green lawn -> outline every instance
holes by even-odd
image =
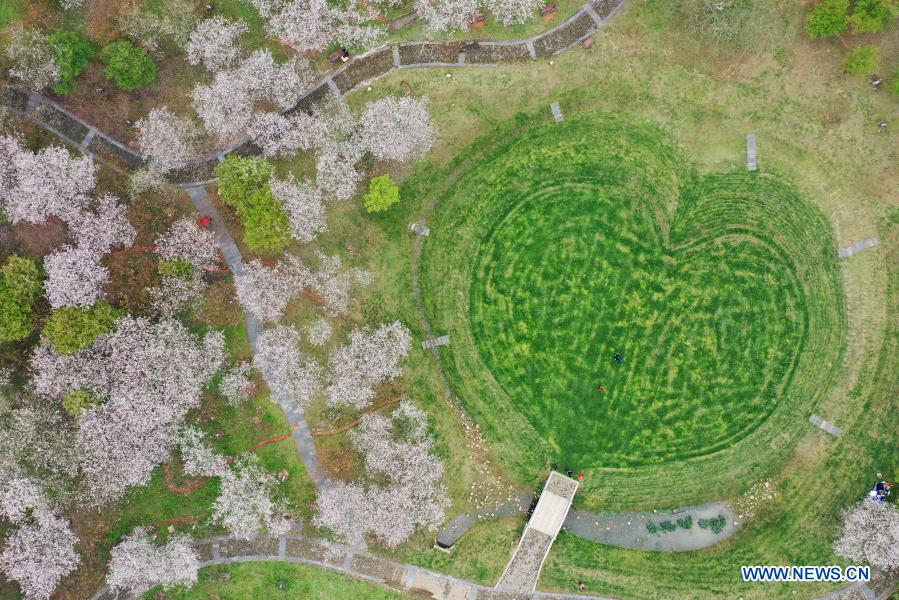
[[[198,583],[190,590],[176,589],[165,593],[165,597],[174,600],[240,600],[254,598],[266,598],[316,600],[396,600],[410,596],[376,584],[356,579],[334,572],[304,565],[281,562],[253,562],[206,567],[200,571]],[[151,600],[158,597],[158,589],[146,593],[144,598]]]
[[[634,487],[628,476],[651,473],[664,464],[667,478],[685,491],[734,479],[736,467],[753,462],[752,478],[777,466],[796,441],[794,419],[826,393],[844,344],[843,296],[832,235],[821,214],[793,187],[773,177],[742,172],[700,175],[668,136],[644,121],[601,113],[537,127],[524,118],[465,153],[466,164],[450,166],[451,178],[427,176],[416,195],[441,197],[424,252],[421,275],[426,306],[436,330],[449,333],[454,342],[443,351],[453,387],[504,453],[504,463],[517,465],[525,479],[540,479],[553,461],[580,469],[617,468],[617,477],[592,477],[581,495],[606,494],[611,485]]]

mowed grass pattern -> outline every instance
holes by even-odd
[[[705,454],[726,445],[756,427],[775,407],[800,351],[805,323],[802,298],[789,264],[766,245],[748,236],[725,237],[679,250],[667,247],[651,212],[625,188],[604,189],[602,175],[591,177],[589,164],[582,163],[583,173],[569,174],[563,182],[545,187],[538,170],[516,176],[530,179],[535,193],[521,198],[487,240],[474,270],[470,306],[471,323],[480,354],[515,406],[544,435],[562,463],[617,467]],[[612,358],[618,352],[625,358],[622,364]]]
[[[646,122],[607,114],[569,118],[561,125],[527,126],[525,117],[470,149],[441,176],[418,182],[418,191],[439,198],[422,259],[421,278],[426,308],[437,330],[450,333],[452,344],[442,350],[452,385],[508,464],[535,481],[552,461],[580,469],[605,468],[603,489],[638,472],[657,482],[662,464],[678,490],[713,473],[740,479],[770,471],[794,443],[812,406],[828,390],[844,344],[843,300],[832,235],[824,218],[790,185],[763,174],[743,172],[701,176],[665,134]],[[616,352],[624,356],[623,365],[612,360]]]

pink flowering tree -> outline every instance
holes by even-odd
[[[358,428],[352,431],[350,437],[356,447],[365,457],[365,476],[359,481],[351,483],[342,482],[319,491],[315,524],[342,534],[352,544],[363,543],[365,534],[371,534],[390,549],[407,540],[417,529],[433,530],[442,523],[449,503],[445,488],[441,482],[444,471],[443,462],[431,453],[433,442],[428,433],[426,415],[409,400],[403,400],[390,418],[374,413],[364,415]]]
[[[349,47],[366,49],[375,46],[385,33],[383,27],[378,26],[356,10],[354,4],[336,5],[323,0],[294,0],[284,5],[277,13],[272,13],[268,25],[268,32],[273,37],[301,52],[323,50],[333,43]]]
[[[273,267],[267,267],[257,259],[247,264],[243,272],[235,275],[234,280],[236,291],[241,304],[249,313],[264,322],[277,322],[281,317],[288,303],[302,292],[303,288],[310,284],[311,274],[308,268],[297,258],[291,255],[286,255]]]
[[[209,71],[216,72],[231,65],[239,58],[240,50],[237,44],[237,39],[250,30],[245,21],[232,21],[220,16],[215,16],[201,21],[190,35],[186,48],[188,61],[193,65],[203,65]]]
[[[328,256],[322,253],[318,253],[319,264],[318,269],[313,274],[310,286],[326,303],[326,311],[333,316],[346,314],[353,289],[358,286],[366,286],[371,284],[373,276],[369,272],[356,268],[344,269],[339,255]]]
[[[323,317],[318,319],[306,329],[308,343],[315,347],[321,347],[325,345],[331,337],[332,333],[332,327],[328,319]]]
[[[0,556],[0,570],[10,579],[19,583],[24,596],[29,599],[45,599],[50,597],[61,579],[73,571],[81,560],[75,549],[77,538],[66,520],[49,511],[37,511],[32,520],[23,522],[6,539],[5,546]]]
[[[205,433],[195,427],[184,427],[181,432],[181,436],[179,442],[185,473],[194,476],[204,476],[215,477],[224,475],[229,468],[226,458],[212,449],[207,442]]]
[[[508,26],[524,23],[534,18],[540,7],[545,4],[543,0],[488,0],[487,5],[492,15],[498,19],[503,25]]]
[[[47,274],[44,284],[46,294],[51,306],[55,308],[63,306],[91,306],[105,295],[104,288],[110,277],[108,269],[100,263],[101,256],[89,249],[77,247],[73,248],[67,246],[46,256],[44,260],[44,267]]]
[[[107,194],[102,194],[93,201],[89,210],[84,210],[69,220],[68,226],[78,248],[88,250],[97,255],[105,254],[115,247],[128,247],[132,245],[136,236],[136,231],[127,218],[127,207],[116,198]]]
[[[157,238],[156,243],[156,251],[164,260],[184,260],[190,263],[197,269],[213,269],[219,261],[219,253],[213,232],[200,228],[193,218],[184,217],[173,224],[167,232]]]
[[[259,146],[266,157],[287,157],[294,156],[299,150],[306,151],[312,150],[317,142],[323,136],[324,124],[323,120],[315,115],[310,115],[303,112],[288,116],[270,112],[262,112],[254,114],[247,129],[248,136]]]
[[[165,175],[181,167],[196,154],[196,150],[201,134],[201,129],[192,121],[174,114],[166,107],[151,109],[147,116],[137,122],[134,127],[137,131],[137,146],[147,159],[147,167],[133,176],[132,185],[137,192],[143,187],[158,187],[165,184]]]
[[[151,301],[150,308],[153,314],[162,319],[172,319],[179,315],[195,310],[203,301],[208,287],[201,274],[195,271],[191,275],[184,277],[166,275],[162,277],[161,285],[152,287],[147,290]]]
[[[837,554],[857,562],[866,562],[878,569],[887,570],[899,568],[899,510],[891,504],[873,501],[867,499],[844,511],[841,537],[834,543],[834,549]]]
[[[254,370],[250,364],[246,362],[241,362],[223,373],[219,385],[219,390],[231,406],[236,406],[250,399],[250,397],[255,387],[255,383],[253,379],[253,374]]]
[[[405,97],[399,98],[388,97],[366,104],[360,116],[362,142],[378,160],[404,162],[421,158],[432,148],[435,138],[435,129],[427,108],[428,102],[426,98],[417,98]]]
[[[479,0],[445,0],[441,1],[429,0],[416,0],[415,7],[420,17],[425,21],[427,30],[433,33],[437,32],[457,30],[466,28],[472,15],[477,12],[480,4]]]
[[[171,535],[165,545],[157,545],[151,538],[146,528],[140,527],[135,529],[112,549],[107,584],[114,589],[127,592],[134,596],[139,595],[156,585],[162,584],[163,588],[167,590],[177,586],[192,587],[196,582],[200,562],[196,551],[192,548],[190,538],[184,535]]]
[[[254,455],[249,455],[237,461],[229,471],[222,475],[220,482],[220,494],[213,506],[211,520],[225,527],[232,536],[249,539],[261,533],[276,536],[286,533],[290,528],[290,523],[286,517],[287,505],[273,498],[277,492],[278,483],[275,478],[260,468]]]
[[[302,407],[307,405],[322,388],[322,370],[312,357],[299,350],[300,335],[293,327],[279,326],[265,331],[259,337],[254,354],[254,366],[263,376],[272,392],[274,399],[280,404],[285,405],[287,400],[294,400]]]
[[[12,65],[8,74],[21,81],[28,88],[36,91],[40,91],[59,82],[60,78],[60,70],[55,61],[53,51],[49,44],[46,36],[38,30],[27,28],[17,25],[9,29],[9,39],[4,49],[4,53]]]
[[[411,343],[411,334],[403,324],[397,321],[389,325],[383,325],[373,332],[366,330],[355,330],[350,335],[350,343],[334,350],[329,357],[329,384],[325,390],[328,403],[333,406],[351,405],[362,409],[374,395],[374,385],[393,379],[402,373],[398,362],[408,354]]]
[[[176,321],[152,323],[148,320],[125,317],[117,322],[117,330],[98,337],[90,348],[76,354],[59,355],[47,343],[38,347],[32,355],[32,387],[36,393],[49,398],[59,399],[71,390],[84,389],[105,403],[82,412],[76,443],[86,499],[92,504],[100,505],[120,498],[130,486],[146,484],[155,466],[169,459],[187,412],[199,405],[203,389],[225,360],[224,335],[216,332],[199,339]]]
[[[281,204],[290,221],[292,236],[296,241],[303,243],[309,243],[315,240],[319,234],[327,230],[326,214],[322,195],[319,189],[306,180],[297,184],[291,174],[285,181],[273,177],[269,183],[272,194]]]

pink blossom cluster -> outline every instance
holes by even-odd
[[[237,461],[230,470],[221,476],[220,485],[220,494],[213,505],[211,520],[224,526],[232,536],[249,539],[263,532],[273,536],[277,536],[289,532],[290,522],[285,516],[288,508],[286,503],[274,499],[277,491],[278,481],[271,475],[260,468],[254,455],[249,455]]]
[[[351,483],[340,482],[319,492],[317,500],[317,513],[314,521],[317,526],[328,528],[344,536],[353,544],[363,543],[366,534],[371,534],[390,549],[407,540],[418,528],[435,529],[443,520],[450,501],[441,482],[444,471],[443,462],[431,453],[432,441],[427,431],[427,416],[409,400],[403,400],[390,419],[375,413],[365,414],[358,428],[351,433],[351,440],[365,457],[365,470],[368,480]],[[389,481],[386,485],[377,483],[385,478]]]
[[[112,549],[107,582],[111,588],[127,592],[132,596],[138,596],[152,587],[161,584],[167,590],[177,586],[190,587],[196,583],[200,560],[187,535],[171,535],[165,545],[157,545],[151,538],[147,528],[137,527]]]
[[[857,563],[866,562],[878,569],[887,570],[899,568],[899,510],[893,504],[865,499],[858,504],[844,511],[841,536],[834,544],[834,552]]]
[[[397,321],[388,325],[383,325],[373,332],[365,329],[353,331],[350,335],[350,343],[334,350],[330,355],[328,363],[328,379],[330,383],[325,390],[327,401],[331,406],[341,406],[350,405],[362,409],[374,395],[374,385],[391,380],[402,373],[398,362],[408,354],[411,343],[411,334],[401,322]]]

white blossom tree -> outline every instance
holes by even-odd
[[[438,2],[431,0],[416,0],[415,7],[420,17],[425,21],[427,30],[432,33],[466,28],[472,15],[477,12],[480,4],[479,0],[445,0]]]
[[[3,210],[13,223],[24,222],[43,224],[51,215],[68,222],[78,216],[89,203],[88,194],[95,188],[97,167],[89,157],[73,158],[65,148],[52,146],[35,153],[23,148],[14,137],[4,137],[4,157],[11,156],[12,160],[3,166],[3,183],[0,189]]]
[[[151,52],[155,52],[164,44],[169,44],[174,47],[183,48],[187,43],[190,34],[194,29],[198,19],[195,13],[196,4],[190,0],[165,0],[165,10],[148,10],[143,3],[135,3],[128,5],[120,20],[121,27],[126,36],[145,49]]]
[[[283,9],[287,5],[290,0],[250,0],[250,2],[261,16],[266,19],[270,18],[275,14]]]
[[[256,50],[233,68],[219,71],[210,85],[199,85],[192,91],[192,104],[203,122],[207,131],[222,141],[226,141],[247,130],[253,121],[255,104],[260,101],[268,101],[283,111],[295,104],[306,85],[312,81],[312,72],[307,60],[295,57],[283,65],[277,64],[268,50]]]
[[[254,366],[263,375],[276,401],[282,405],[286,399],[293,399],[302,407],[308,405],[314,395],[320,391],[322,386],[322,370],[312,357],[300,351],[299,346],[300,336],[292,326],[280,326],[263,331],[258,340],[254,355]]]
[[[182,166],[195,155],[201,132],[200,128],[188,119],[175,115],[166,107],[151,109],[147,116],[137,121],[134,126],[137,131],[136,145],[148,160],[148,169],[153,175],[160,177]]]
[[[27,28],[17,25],[9,29],[9,39],[4,51],[12,66],[8,71],[11,76],[18,79],[31,90],[40,91],[59,82],[60,78],[60,71],[55,61],[54,55],[46,36],[38,30]]]
[[[533,18],[536,14],[540,7],[544,4],[543,0],[488,0],[487,6],[494,17],[495,17],[506,26],[525,23]]]
[[[327,230],[326,213],[321,192],[318,188],[308,181],[296,183],[291,174],[287,180],[281,180],[273,177],[268,184],[273,195],[281,204],[290,222],[292,237],[300,243],[309,243],[315,240],[319,234]]]
[[[247,401],[250,397],[255,387],[255,384],[252,377],[253,369],[248,362],[242,362],[224,372],[220,381],[219,389],[230,405],[235,406]]]
[[[330,144],[319,150],[316,167],[316,185],[328,199],[341,201],[351,199],[356,193],[363,178],[363,174],[356,169],[355,165],[359,158],[358,147],[347,144]]]
[[[202,340],[196,338],[181,324],[175,321],[152,323],[146,319],[124,318],[119,320],[115,331],[99,336],[87,350],[71,355],[59,355],[47,344],[40,345],[31,356],[32,388],[40,395],[58,399],[71,390],[84,389],[105,403],[82,412],[76,442],[86,499],[97,506],[121,497],[129,486],[146,484],[155,465],[170,459],[172,447],[177,443],[179,430],[188,411],[199,405],[203,388],[225,361],[224,336],[219,332],[208,333]]]
[[[26,521],[30,510],[34,509],[39,512],[46,512],[48,508],[44,493],[40,486],[31,479],[26,477],[14,477],[4,482],[0,479],[0,514],[12,523],[16,524]]]
[[[426,98],[417,98],[405,97],[399,98],[387,97],[367,104],[361,114],[362,142],[377,159],[402,162],[422,158],[433,145],[435,137],[435,129],[427,108],[428,102]]]
[[[58,0],[61,7],[65,10],[69,10],[75,8],[81,8],[84,4],[84,0]]]
[[[184,260],[191,263],[196,269],[210,269],[215,267],[219,259],[218,247],[213,233],[209,230],[200,228],[196,221],[187,216],[175,222],[166,233],[158,237],[156,241],[156,251],[164,260]]]
[[[105,254],[115,247],[120,246],[128,247],[132,245],[137,233],[127,218],[127,207],[116,198],[107,194],[102,194],[93,201],[92,210],[85,210],[69,220],[68,226],[78,248],[87,250],[99,256]]]
[[[247,23],[243,21],[232,21],[220,16],[216,16],[201,21],[190,35],[186,49],[188,61],[193,65],[203,64],[207,70],[214,72],[230,66],[238,59],[240,52],[237,42],[238,38],[249,31]]]
[[[343,269],[342,261],[339,255],[328,256],[322,253],[318,253],[319,265],[318,270],[314,273],[310,284],[313,290],[320,295],[326,304],[326,311],[331,315],[341,315],[347,313],[350,298],[354,285],[368,286],[372,280],[371,273],[357,268]]]
[[[319,491],[315,525],[329,528],[343,535],[354,545],[363,542],[366,533],[371,533],[390,549],[407,540],[417,528],[434,529],[442,523],[449,501],[441,481],[444,470],[443,462],[431,453],[432,440],[427,432],[427,416],[409,400],[404,400],[390,418],[372,413],[364,415],[358,428],[351,432],[350,437],[356,447],[365,457],[365,470],[368,480],[351,483],[342,482]],[[380,483],[385,477],[388,484]]]
[[[10,579],[18,582],[25,597],[29,599],[44,599],[49,598],[62,578],[75,570],[81,559],[74,548],[78,539],[72,531],[68,522],[50,511],[39,511],[31,522],[22,522],[17,529],[10,534],[0,555],[0,569]]]
[[[899,568],[899,510],[891,504],[866,499],[843,512],[842,536],[834,543],[834,550],[838,554],[856,562],[864,561],[877,568],[885,570]]]
[[[325,389],[328,403],[333,406],[351,405],[359,408],[363,408],[374,395],[374,386],[380,383],[396,377],[402,373],[398,362],[408,354],[411,343],[411,334],[401,322],[397,321],[389,325],[383,325],[373,332],[364,329],[353,331],[350,335],[350,343],[334,350],[329,357],[329,371],[328,378],[331,384]]]
[[[325,125],[319,117],[301,112],[297,114],[286,116],[272,112],[264,112],[253,115],[247,130],[248,135],[262,150],[265,157],[287,157],[295,155],[299,150],[308,151],[312,149],[317,141],[322,137]]]
[[[204,299],[208,286],[199,272],[195,272],[186,277],[171,276],[167,275],[162,277],[161,285],[147,289],[151,301],[150,310],[160,319],[171,319],[183,313],[194,310]]]
[[[91,306],[104,296],[104,287],[108,281],[110,274],[108,269],[100,263],[101,256],[91,249],[65,246],[45,257],[44,266],[47,275],[44,286],[47,297],[53,309],[63,306]]]
[[[385,32],[383,28],[369,23],[368,18],[357,11],[352,4],[338,6],[323,0],[293,0],[271,16],[268,25],[268,31],[272,36],[301,52],[323,50],[335,42],[343,46],[367,49],[377,44]]]
[[[234,282],[238,298],[242,306],[252,315],[264,322],[275,322],[280,319],[288,303],[302,292],[303,288],[310,284],[311,274],[308,268],[297,258],[291,255],[286,256],[273,267],[267,267],[258,259],[247,264],[243,272],[235,275]]]
[[[220,494],[213,505],[211,520],[224,526],[232,536],[249,539],[262,532],[275,536],[287,533],[290,528],[290,522],[284,517],[288,507],[283,503],[274,499],[278,483],[276,479],[258,466],[255,456],[250,455],[239,460],[221,477]]]
[[[194,427],[183,427],[179,443],[184,467],[184,472],[193,476],[203,476],[216,477],[223,476],[229,469],[228,462],[224,456],[214,451],[207,443],[205,433]]]
[[[329,321],[325,318],[320,318],[307,328],[307,339],[310,345],[317,347],[324,346],[330,338],[332,334],[332,327]]]
[[[166,590],[176,586],[192,587],[196,582],[200,562],[196,551],[192,548],[189,537],[184,535],[171,536],[166,544],[160,546],[154,543],[145,527],[137,527],[112,549],[107,582],[110,587],[119,590],[126,591],[135,596],[141,594],[152,587],[161,583]]]

